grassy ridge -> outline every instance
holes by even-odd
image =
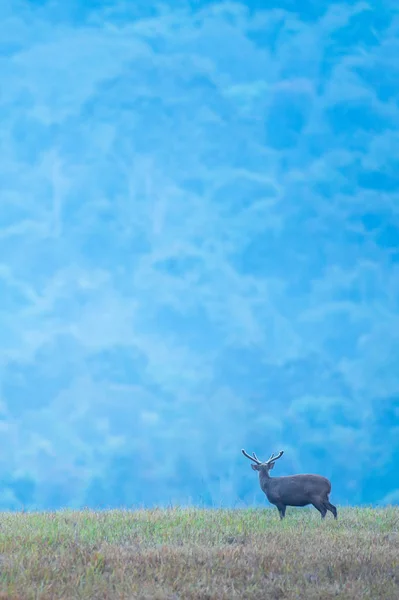
[[[346,599],[398,600],[399,593],[399,508],[380,509],[340,509],[338,522],[328,517],[322,522],[316,510],[288,509],[285,521],[280,522],[276,509],[222,510],[180,509],[131,511],[32,513],[0,513],[0,599],[85,600],[116,599],[202,600],[225,599],[303,599],[309,600]]]

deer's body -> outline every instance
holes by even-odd
[[[336,507],[329,502],[329,495],[331,491],[331,484],[329,480],[323,476],[311,474],[300,474],[291,476],[275,477],[270,477],[269,472],[274,466],[275,461],[283,455],[281,451],[277,457],[271,456],[269,460],[263,463],[257,459],[256,454],[252,457],[243,450],[242,453],[256,463],[250,466],[255,470],[259,472],[259,480],[261,489],[265,494],[269,502],[278,508],[281,519],[285,517],[286,506],[301,507],[306,506],[311,504],[318,509],[323,520],[328,510],[337,518],[337,512]]]

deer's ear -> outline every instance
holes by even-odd
[[[257,465],[251,463],[251,468],[256,471],[258,470]]]
[[[269,467],[269,470],[272,470],[274,467],[275,463],[273,462],[272,462]]]

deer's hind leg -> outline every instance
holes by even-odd
[[[323,519],[326,517],[327,509],[325,506],[324,502],[320,501],[314,501],[316,502],[312,502],[313,506],[320,512],[322,520]]]
[[[335,520],[336,518],[337,520],[337,511],[336,507],[327,500],[324,503],[325,508],[333,514]]]

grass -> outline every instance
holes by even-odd
[[[343,599],[397,600],[399,596],[399,508],[390,507],[383,509],[340,509],[338,522],[328,517],[323,523],[315,509],[288,509],[286,519],[280,523],[276,509],[221,510],[182,509],[126,511],[82,512],[63,511],[54,513],[0,513],[0,599],[82,600],[123,599],[173,600],[296,599],[312,600]]]

